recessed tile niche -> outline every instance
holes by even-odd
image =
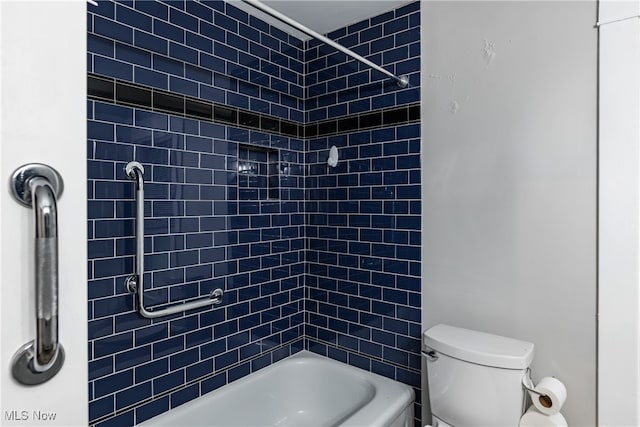
[[[272,200],[280,198],[280,173],[279,154],[277,149],[249,145],[243,144],[238,145],[238,158],[237,162],[238,184],[239,200]]]

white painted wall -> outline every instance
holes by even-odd
[[[640,18],[640,1],[615,2],[606,1],[600,3],[599,14],[600,27],[599,146],[599,308],[598,373],[599,405],[598,420],[600,426],[640,426],[639,404],[640,400],[640,357],[637,340],[640,334],[638,314],[639,310],[640,200]]]
[[[551,374],[565,382],[570,393],[563,412],[571,426],[594,426],[596,421],[596,271],[597,41],[595,1],[575,2],[427,2],[422,3],[423,137],[423,322],[425,329],[440,322],[535,342],[537,352],[532,366],[534,380]]]
[[[87,369],[87,319],[86,148],[86,3],[82,1],[13,1],[1,0],[0,5],[0,183],[0,379],[0,425],[28,425],[69,426],[86,425],[88,420]],[[19,386],[10,375],[10,362],[15,350],[35,337],[33,254],[34,212],[16,203],[9,192],[8,183],[11,174],[18,166],[30,162],[46,163],[57,169],[63,177],[66,188],[58,204],[59,218],[60,282],[59,299],[60,339],[66,351],[66,361],[58,375],[43,385],[31,387]],[[27,411],[28,420],[10,422],[6,420],[5,411]],[[33,411],[56,412],[56,421],[36,422]]]

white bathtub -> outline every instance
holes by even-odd
[[[151,426],[307,426],[412,427],[414,394],[411,387],[386,378],[306,351],[302,351],[217,390],[142,423]]]

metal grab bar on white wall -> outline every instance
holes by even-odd
[[[63,179],[56,170],[44,164],[32,163],[19,168],[12,174],[11,187],[15,199],[22,205],[33,209],[35,214],[35,264],[35,297],[36,335],[34,340],[23,345],[15,354],[12,361],[12,373],[15,380],[24,385],[37,385],[47,381],[57,374],[64,362],[64,350],[59,341],[58,332],[58,249],[57,200],[63,192]]]
[[[135,182],[136,194],[136,225],[135,229],[136,243],[136,271],[126,279],[125,283],[129,292],[137,295],[137,310],[144,318],[156,318],[221,303],[223,295],[222,289],[218,288],[212,291],[209,297],[186,303],[178,304],[158,310],[149,311],[144,304],[144,177],[144,167],[139,163],[134,161],[128,163],[125,168],[126,175]]]

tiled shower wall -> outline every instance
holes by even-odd
[[[412,88],[401,90],[386,79],[312,41],[306,44],[222,1],[101,1],[88,10],[89,119],[88,124],[89,226],[89,387],[91,423],[101,425],[132,425],[224,385],[305,347],[417,386],[419,330],[419,241],[418,26],[419,2],[332,33],[342,43],[401,74],[411,74]],[[134,269],[134,187],[122,169],[132,159],[145,166],[145,249],[147,305],[173,303],[205,296],[216,287],[226,290],[222,305],[150,321],[133,311],[133,296],[126,292],[123,281]],[[336,169],[326,169],[326,150],[335,143],[340,149],[341,161]]]
[[[303,348],[304,215],[303,148],[295,123],[303,121],[303,43],[223,2],[157,1],[116,2],[101,0],[98,7],[89,6],[89,109],[88,134],[89,216],[89,369],[90,421],[99,425],[133,425],[234,380]],[[125,291],[124,280],[134,267],[134,187],[122,168],[133,159],[145,166],[145,225],[146,305],[195,299],[219,287],[226,291],[221,305],[148,321],[133,311],[133,296]],[[276,155],[280,174],[276,193],[267,191],[268,183],[260,168],[265,151],[254,147],[267,148]],[[253,150],[239,148],[250,141]]]
[[[306,181],[307,293],[305,328],[309,349],[414,386],[418,403],[420,398],[420,332],[421,313],[420,262],[421,223],[419,89],[420,54],[419,1],[404,7],[333,32],[330,38],[400,75],[408,75],[412,86],[404,90],[380,74],[312,40],[307,50],[307,136],[314,135],[307,139],[306,163],[309,171]],[[327,166],[329,147],[336,145],[341,159],[335,168]]]

